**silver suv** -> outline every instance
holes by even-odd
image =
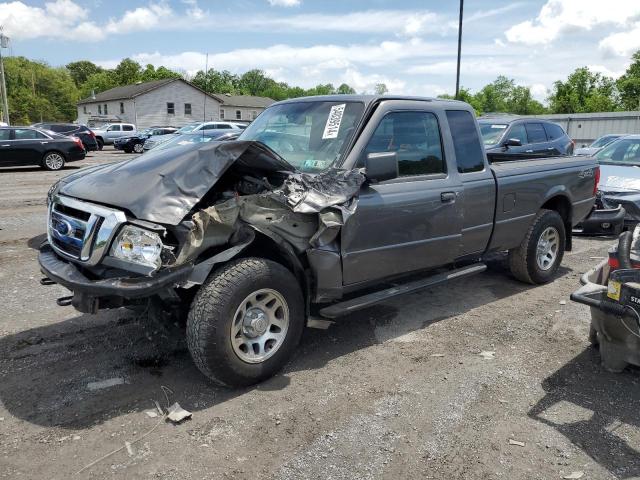
[[[136,133],[136,126],[128,123],[116,123],[112,124],[108,124],[93,130],[98,144],[98,149],[101,150],[105,144],[113,144],[114,139],[119,137],[130,136]]]

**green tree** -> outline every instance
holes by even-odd
[[[121,86],[134,84],[142,79],[142,69],[140,64],[128,58],[125,58],[117,65],[113,71],[117,85]]]
[[[260,96],[262,91],[263,92],[268,89],[273,87],[276,82],[265,74],[261,69],[254,69],[246,72],[240,76],[238,84],[239,89],[242,94]]]
[[[379,83],[375,85],[374,90],[375,94],[379,95],[383,95],[389,92],[389,91],[385,83]]]
[[[94,74],[99,73],[103,71],[102,67],[100,67],[91,62],[86,60],[81,61],[73,62],[67,64],[66,67],[74,81],[77,87],[79,87],[86,82],[89,77]]]
[[[619,92],[621,105],[626,110],[640,110],[640,50],[632,54],[632,62],[625,72],[617,81],[617,88]]]
[[[355,89],[354,89],[347,84],[343,83],[336,89],[336,93],[339,94],[354,94],[356,93]]]
[[[92,75],[80,86],[80,97],[84,99],[90,97],[94,93],[98,93],[115,87],[120,85],[113,71],[111,70],[106,70]]]
[[[618,95],[616,85],[612,78],[604,76],[599,73],[592,72],[586,67],[580,67],[570,74],[566,81],[555,81],[549,98],[550,110],[554,113],[578,113],[617,110],[619,106]]]
[[[148,64],[145,68],[141,73],[140,78],[142,82],[145,82],[173,78],[181,78],[182,75],[167,68],[163,66],[161,66],[156,69],[153,64]]]
[[[28,124],[40,121],[71,121],[76,119],[76,103],[78,99],[78,92],[72,76],[66,68],[53,68],[43,62],[32,61],[22,57],[7,57],[4,62],[10,116],[11,124]]]
[[[217,94],[222,94],[226,93],[231,94],[235,94],[239,93],[239,80],[238,76],[233,74],[228,71],[218,71],[214,69],[209,69],[206,73],[203,71],[198,71],[191,81],[196,86],[209,93]]]

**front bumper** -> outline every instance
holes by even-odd
[[[77,310],[87,313],[96,313],[98,309],[116,306],[122,306],[124,300],[147,298],[185,282],[193,270],[193,266],[188,264],[174,269],[168,269],[159,272],[152,277],[120,277],[96,280],[92,280],[85,276],[75,264],[65,260],[58,256],[46,241],[40,248],[38,259],[41,271],[48,279],[65,287],[73,292],[73,298],[71,303]]]
[[[593,209],[588,217],[575,227],[573,233],[587,235],[619,235],[625,226],[625,222],[626,210],[619,204],[617,208],[609,209]]]

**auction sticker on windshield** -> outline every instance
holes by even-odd
[[[339,105],[335,105],[331,107],[322,138],[323,139],[328,139],[337,138],[343,116],[346,104],[341,104]]]

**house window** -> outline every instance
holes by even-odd
[[[240,110],[236,110],[236,118],[237,120],[241,120],[242,118],[242,112]]]
[[[123,102],[120,102],[120,114],[124,114],[125,113],[124,104]]]
[[[108,109],[107,104],[104,104],[104,114],[107,115],[108,115]]]
[[[251,120],[255,120],[257,117],[257,110],[256,112],[255,110],[251,112]]]
[[[224,119],[225,117],[225,113],[224,109],[220,109],[220,119]]]
[[[191,104],[189,103],[185,103],[184,106],[184,114],[187,115],[191,115],[192,113]]]
[[[168,102],[167,105],[167,114],[172,115],[176,114],[175,113],[175,106],[173,102]]]
[[[98,114],[101,115],[102,113],[102,108],[100,104],[98,106]]]
[[[83,113],[86,114],[87,114],[87,111],[86,106],[87,105],[83,106]]]

